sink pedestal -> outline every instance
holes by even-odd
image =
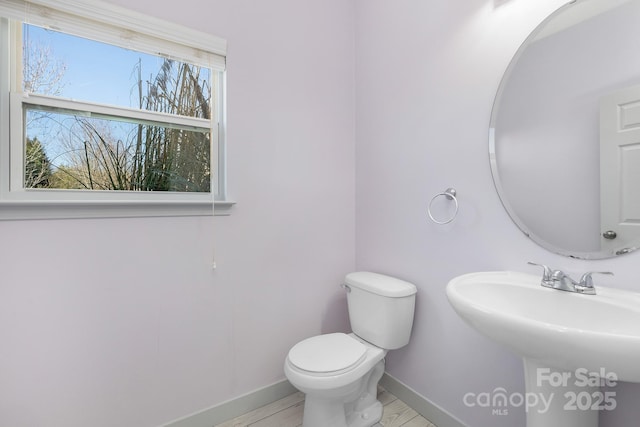
[[[583,378],[576,378],[575,372],[564,371],[549,367],[534,360],[524,358],[525,383],[527,400],[530,404],[526,416],[526,427],[548,427],[552,426],[573,427],[598,427],[599,410],[591,407],[601,407],[606,403],[598,401],[600,388],[595,386],[583,385]]]
[[[465,274],[452,279],[447,286],[447,295],[455,311],[472,327],[489,338],[505,346],[523,357],[527,394],[515,393],[507,397],[509,407],[527,407],[527,427],[598,427],[599,411],[612,411],[616,409],[616,392],[612,389],[620,381],[640,383],[640,328],[640,293],[598,286],[597,295],[558,291],[541,285],[540,277],[516,272],[481,272]],[[504,406],[504,396],[500,395],[501,388],[495,391],[494,400]],[[496,413],[500,414],[500,406],[496,406]]]

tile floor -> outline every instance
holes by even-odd
[[[301,427],[304,402],[304,394],[298,392],[286,397],[271,404],[260,408],[232,420],[219,424],[215,427]],[[383,416],[381,422],[382,427],[437,427],[390,393],[380,387],[378,397],[383,405]]]

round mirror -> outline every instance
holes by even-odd
[[[584,259],[606,258],[630,252],[640,246],[640,24],[640,0],[577,0],[565,5],[545,20],[525,41],[510,64],[500,85],[491,116],[489,141],[490,161],[496,188],[509,215],[525,234],[542,246],[559,254]]]

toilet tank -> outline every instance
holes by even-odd
[[[345,278],[345,286],[348,290],[347,298],[350,322],[353,333],[368,342],[384,349],[392,350],[405,346],[409,341],[413,323],[415,302],[416,286],[408,282],[385,275],[369,272],[356,272],[348,274]]]

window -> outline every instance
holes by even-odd
[[[224,74],[226,42],[221,39],[95,1],[50,0],[45,7],[37,0],[9,0],[0,4],[0,125],[0,218],[172,215],[211,215],[213,198],[218,208],[225,205],[224,152]]]

